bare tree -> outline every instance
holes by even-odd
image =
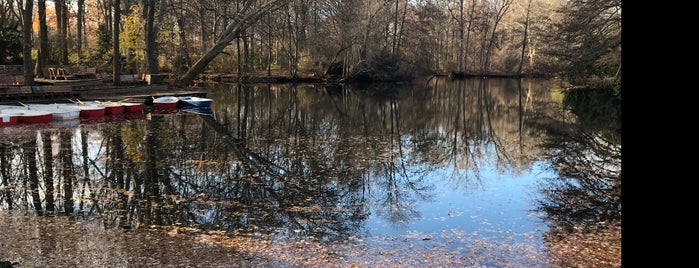
[[[491,57],[493,48],[497,41],[498,35],[498,26],[512,4],[514,0],[493,0],[491,8],[493,9],[493,24],[490,30],[490,36],[488,39],[488,44],[484,52],[484,57],[485,59],[481,67],[481,74],[487,75],[489,71],[491,61]]]
[[[522,68],[526,52],[526,49],[528,37],[529,22],[530,20],[531,6],[532,0],[528,0],[527,3],[525,20],[524,25],[524,30],[522,42],[521,55],[517,73],[518,75],[522,75]]]
[[[277,10],[291,0],[272,0],[259,7],[255,10],[250,10],[258,2],[255,0],[246,0],[243,7],[234,20],[230,22],[221,34],[217,42],[179,79],[175,81],[175,85],[182,86],[191,84],[195,77],[202,73],[211,61],[227,47],[231,42],[242,34],[244,30],[256,22],[263,16]]]

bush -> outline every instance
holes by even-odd
[[[5,65],[13,65],[22,64],[23,60],[22,53],[23,48],[22,45],[22,35],[20,30],[16,21],[10,21],[6,26],[0,28],[0,55],[3,55],[0,58],[0,64]]]

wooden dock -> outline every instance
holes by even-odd
[[[33,102],[41,103],[50,102],[63,102],[69,99],[92,100],[122,100],[127,99],[148,101],[154,97],[165,96],[180,96],[187,95],[204,97],[207,93],[198,89],[174,88],[164,84],[151,85],[145,84],[129,84],[122,86],[114,86],[100,82],[90,81],[68,80],[58,80],[61,81],[50,84],[41,84],[34,86],[10,85],[0,85],[0,103]]]

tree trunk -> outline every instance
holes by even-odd
[[[473,27],[473,23],[475,16],[475,11],[477,0],[472,0],[472,2],[471,6],[469,10],[469,16],[467,24],[464,52],[463,56],[464,58],[464,72],[468,71],[468,67],[469,61],[468,62],[470,44],[471,40],[471,32]]]
[[[45,0],[38,0],[37,5],[38,10],[39,32],[39,48],[37,58],[36,66],[34,72],[38,77],[44,77],[49,74],[43,74],[43,69],[46,65],[48,58],[48,33],[46,21],[46,4]]]
[[[256,10],[248,14],[248,11],[255,2],[255,0],[246,0],[243,8],[236,17],[241,19],[236,20],[228,25],[221,35],[219,39],[214,46],[207,51],[182,77],[175,82],[175,86],[186,86],[191,84],[198,75],[202,73],[212,60],[228,46],[230,42],[236,38],[248,27],[259,20],[263,16],[268,14],[280,8],[291,0],[273,0],[263,5]]]
[[[32,25],[33,21],[32,17],[33,13],[33,1],[25,1],[25,6],[23,12],[23,28],[22,26],[23,34],[23,50],[24,84],[27,86],[34,86],[34,75],[33,68],[31,50],[32,52]]]
[[[112,57],[113,65],[113,86],[120,86],[121,63],[121,59],[119,51],[120,49],[119,37],[120,31],[119,27],[120,19],[121,15],[120,6],[121,5],[120,0],[114,0],[113,6],[114,10],[113,27],[113,59]]]
[[[67,37],[68,27],[69,22],[68,19],[68,9],[66,4],[66,0],[57,0],[55,3],[56,8],[56,12],[58,32],[59,47],[60,55],[58,60],[60,64],[64,65],[68,64],[68,41]]]
[[[488,75],[490,66],[492,51],[496,41],[497,33],[497,28],[500,22],[506,13],[510,6],[514,0],[503,0],[504,2],[501,6],[497,7],[498,1],[493,3],[495,10],[496,10],[492,30],[490,33],[490,37],[488,41],[488,44],[485,51],[485,59],[481,71],[482,75]]]
[[[155,41],[157,34],[154,26],[155,22],[155,0],[144,0],[144,5],[146,16],[145,21],[146,21],[145,25],[146,65],[146,72],[150,74],[156,73],[158,72],[157,61],[156,43]]]
[[[85,0],[78,0],[77,3],[78,7],[77,16],[77,39],[76,46],[78,54],[79,61],[81,61],[83,55],[82,50],[82,46],[84,39],[85,11]]]
[[[523,35],[522,44],[521,55],[517,73],[521,76],[522,74],[522,68],[525,56],[528,37],[528,31],[529,25],[531,4],[532,0],[528,0],[528,2],[526,12],[526,16],[524,24],[524,31]]]
[[[184,64],[188,67],[192,66],[192,61],[189,52],[189,44],[187,41],[185,29],[185,20],[180,15],[180,18],[177,18],[177,23],[179,30],[178,34],[180,42],[179,54],[181,55],[177,57],[176,65],[174,69],[176,70],[175,74],[180,75],[182,72],[182,60],[184,60]]]

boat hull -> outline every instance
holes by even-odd
[[[18,122],[22,123],[33,124],[44,123],[48,123],[52,121],[54,116],[50,113],[46,113],[44,114],[24,114],[20,116]]]
[[[19,107],[15,108],[11,108],[5,109],[0,110],[4,114],[9,114],[17,116],[17,122],[20,123],[34,124],[37,123],[47,123],[53,121],[53,114],[48,111],[35,109],[31,109],[24,107]]]
[[[2,127],[14,125],[18,124],[19,120],[19,116],[16,114],[8,114],[0,112],[0,127]]]
[[[101,117],[105,116],[105,112],[106,108],[104,106],[88,105],[76,105],[80,110],[80,118],[88,118]]]
[[[58,104],[28,104],[29,109],[33,109],[44,110],[52,113],[53,117],[53,120],[70,120],[79,118],[80,113],[80,109],[76,108],[77,107],[62,106]]]
[[[113,105],[108,106],[105,106],[105,115],[114,115],[123,114],[124,112],[124,106],[122,105]]]
[[[143,111],[145,104],[143,103],[122,103],[124,107],[124,113],[138,113]]]
[[[205,107],[210,107],[213,101],[212,99],[196,97],[192,97],[186,96],[184,97],[180,97],[179,100],[182,104],[186,106]]]
[[[157,109],[175,109],[177,108],[177,104],[176,102],[172,103],[168,102],[165,102],[161,103],[154,103],[154,108]]]
[[[179,100],[179,98],[172,96],[166,96],[164,97],[160,97],[153,99],[153,107],[155,112],[158,113],[173,113],[177,111],[177,107]]]

